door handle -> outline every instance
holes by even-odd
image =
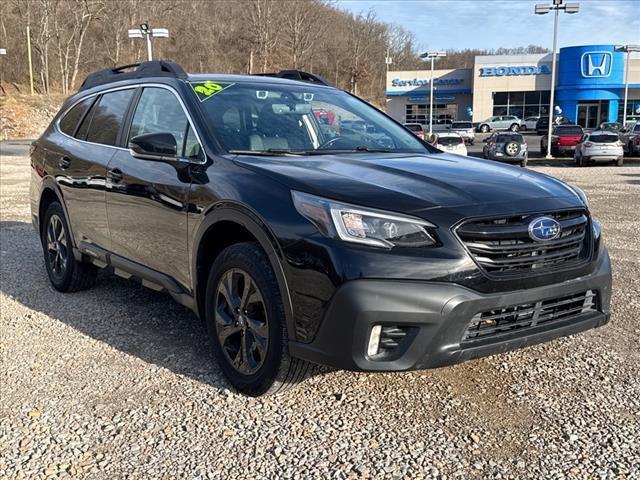
[[[71,160],[70,158],[66,156],[62,156],[59,160],[59,164],[60,169],[64,170],[68,168],[69,168],[70,164],[71,164]]]
[[[114,168],[109,170],[108,169],[107,175],[109,180],[113,183],[119,183],[123,178],[123,172],[118,168]]]

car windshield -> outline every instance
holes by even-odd
[[[472,123],[470,122],[453,122],[452,127],[454,129],[458,128],[459,129],[467,129],[472,128]]]
[[[614,143],[618,141],[618,137],[617,135],[609,134],[593,134],[589,136],[589,141],[596,143]]]
[[[306,155],[336,152],[401,152],[424,153],[437,151],[423,144],[418,138],[374,108],[354,97],[340,90],[310,85],[297,85],[255,82],[202,81],[191,82],[191,86],[210,125],[224,148],[231,153],[237,153],[277,155],[286,154]]]
[[[580,126],[563,126],[561,127],[557,127],[555,133],[556,131],[556,135],[582,135],[583,132]]]
[[[499,143],[515,142],[524,143],[524,140],[521,134],[501,134],[497,136],[496,142]]]

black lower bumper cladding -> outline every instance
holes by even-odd
[[[289,348],[293,355],[315,362],[343,369],[373,371],[399,371],[439,367],[548,341],[554,338],[571,335],[608,323],[611,292],[611,264],[606,250],[600,254],[597,267],[592,274],[560,283],[525,290],[496,294],[482,294],[455,284],[382,280],[356,280],[343,285],[334,296],[320,329],[313,342],[307,344],[293,342]],[[386,350],[371,354],[367,347],[375,325],[381,326],[382,343],[394,346],[395,350]],[[401,341],[389,342],[384,338],[384,332],[394,332]],[[400,336],[399,331],[407,333]]]

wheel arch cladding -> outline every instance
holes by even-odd
[[[197,310],[200,319],[204,321],[205,315],[204,301],[208,276],[211,266],[220,253],[226,248],[234,244],[245,242],[257,242],[266,253],[276,277],[280,291],[286,317],[286,322],[290,340],[295,332],[291,299],[283,267],[282,253],[275,238],[260,218],[252,212],[248,211],[237,205],[229,206],[215,209],[209,213],[200,226],[196,235],[194,243],[192,271],[194,280],[194,294],[196,298]]]
[[[43,225],[43,221],[42,221],[47,210],[52,203],[58,201],[62,206],[63,210],[66,216],[66,210],[62,201],[60,197],[57,192],[52,188],[46,185],[43,189],[40,195],[38,210],[38,214],[39,232],[42,238]],[[74,245],[73,238],[70,239]]]

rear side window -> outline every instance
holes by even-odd
[[[71,108],[62,118],[59,123],[60,130],[64,133],[70,136],[73,136],[79,123],[92,104],[94,98],[92,97],[81,101]]]
[[[589,141],[596,143],[614,143],[618,141],[618,136],[616,135],[603,134],[600,134],[596,135],[592,135],[589,137]]]
[[[580,126],[564,126],[562,127],[556,127],[556,134],[561,135],[582,135],[583,132]]]
[[[171,133],[176,141],[178,156],[190,156],[194,149],[193,140],[189,138],[185,153],[185,145],[189,124],[187,117],[179,101],[171,91],[161,88],[152,87],[144,89],[133,117],[129,134],[129,139],[139,135],[155,133]]]
[[[518,134],[502,134],[497,136],[497,140],[495,140],[499,143],[503,143],[515,141],[515,142],[524,143],[524,139],[522,135]]]
[[[94,108],[90,126],[87,136],[87,141],[97,143],[116,146],[118,133],[123,122],[124,116],[134,91],[133,89],[127,89],[103,94]]]

